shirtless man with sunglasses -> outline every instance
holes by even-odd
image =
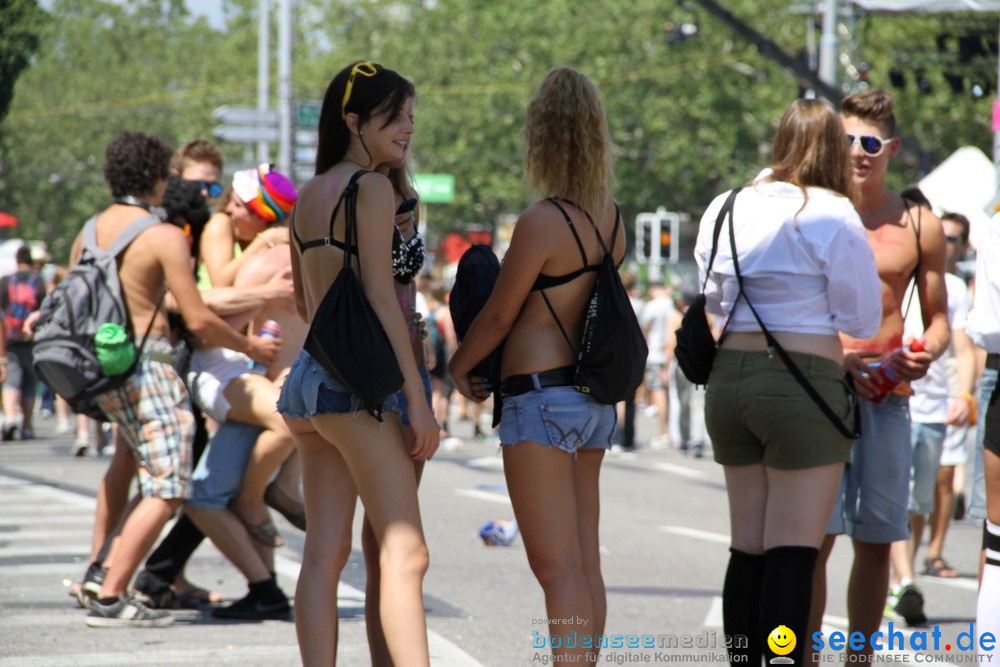
[[[825,564],[838,533],[851,536],[855,556],[847,593],[850,631],[869,636],[879,628],[888,587],[890,543],[909,537],[908,505],[911,464],[908,382],[924,376],[931,362],[947,349],[950,337],[944,281],[945,245],[941,221],[926,207],[908,200],[885,188],[887,165],[900,149],[891,96],[883,90],[865,90],[843,99],[840,112],[849,138],[854,181],[858,189],[856,205],[873,251],[882,284],[883,322],[875,337],[863,340],[842,336],[845,355],[844,369],[852,374],[860,401],[862,434],[853,447],[852,464],[845,472],[841,491],[816,568],[809,632],[819,631],[826,600]],[[924,352],[905,351],[891,366],[903,383],[879,402],[880,392],[872,380],[870,364],[879,363],[891,351],[904,345],[903,326],[907,286],[915,278],[924,327]],[[907,620],[922,615],[923,599],[913,586],[904,604]],[[857,653],[873,653],[868,646]]]

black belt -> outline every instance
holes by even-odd
[[[995,370],[1000,370],[1000,354],[996,353],[988,353],[986,359],[985,368]]]
[[[531,374],[521,374],[509,376],[501,382],[501,396],[506,397],[519,395],[542,388],[558,386],[569,386],[573,384],[577,366],[565,366]]]

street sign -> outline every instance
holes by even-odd
[[[277,126],[230,125],[217,126],[213,131],[213,135],[221,140],[238,143],[252,143],[263,142],[274,143],[279,141],[279,130]]]
[[[279,122],[279,117],[277,111],[273,110],[263,110],[247,107],[220,106],[213,110],[213,118],[223,123],[227,123],[233,125],[270,125],[277,126]]]
[[[309,168],[313,168],[315,164],[317,150],[315,146],[296,146],[294,150],[294,161],[297,163],[305,163]]]
[[[452,203],[455,198],[455,178],[453,174],[418,174],[414,175],[415,186],[422,201],[428,203]]]
[[[318,131],[306,129],[297,129],[294,133],[294,144],[297,146],[310,146],[314,147],[318,145]]]
[[[296,125],[300,127],[314,128],[318,127],[322,106],[322,102],[318,101],[300,101],[296,103]]]

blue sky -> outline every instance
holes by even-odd
[[[220,29],[224,27],[223,0],[185,0],[185,5],[192,14],[196,16],[205,16],[213,28]],[[52,0],[40,0],[39,5],[44,9],[51,10],[53,4]],[[127,4],[127,0],[105,0],[119,4]]]

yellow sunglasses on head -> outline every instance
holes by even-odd
[[[366,61],[355,65],[351,71],[346,86],[342,104],[342,119],[346,121],[346,109],[352,92],[355,79],[358,74],[368,77],[373,77],[377,75],[379,64],[374,61]]]

